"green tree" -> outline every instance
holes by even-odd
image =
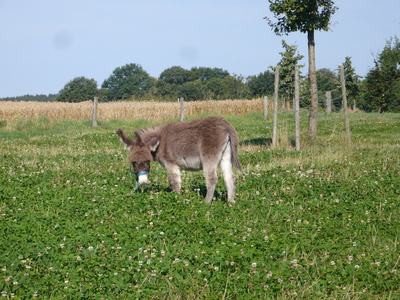
[[[159,97],[163,100],[176,100],[179,96],[179,85],[173,84],[168,83],[162,80],[157,80],[155,84],[154,93],[153,91],[154,96]]]
[[[376,110],[380,112],[385,111],[397,112],[400,111],[400,62],[400,41],[397,36],[387,41],[383,50],[375,60],[375,67],[368,72],[364,84],[364,101],[361,108],[368,111],[372,110]]]
[[[178,90],[179,97],[183,97],[187,101],[192,101],[203,100],[205,99],[204,94],[204,87],[201,81],[199,80],[195,80],[193,81],[189,81],[179,86],[177,90]]]
[[[105,96],[108,101],[114,100],[127,99],[133,97],[140,98],[150,91],[154,83],[154,81],[144,69],[140,65],[136,64],[128,64],[121,67],[116,68],[113,72],[111,76],[103,82],[102,87],[107,90]]]
[[[363,84],[364,94],[364,100],[360,106],[364,110],[370,112],[374,110],[380,112],[387,108],[384,97],[385,93],[385,85],[382,73],[377,62],[375,62],[375,67],[369,71]]]
[[[188,81],[190,80],[190,72],[187,70],[179,66],[174,66],[165,70],[160,74],[159,79],[160,80],[166,82],[164,83],[179,85],[183,84]]]
[[[274,72],[267,70],[267,71],[260,73],[260,74],[247,77],[246,81],[248,86],[250,95],[254,97],[260,97],[268,95],[272,95],[274,91]]]
[[[98,91],[97,87],[97,83],[94,79],[90,79],[83,77],[76,77],[65,85],[64,88],[59,91],[59,95],[55,99],[55,101],[64,102],[80,102],[92,99],[97,95]]]
[[[218,100],[248,97],[250,91],[240,76],[231,76],[228,71],[218,68],[198,67],[194,67],[188,70],[178,66],[174,66],[165,70],[161,73],[157,82],[156,81],[155,95],[167,100],[176,99],[179,97],[183,97],[187,100],[191,101],[211,99]]]
[[[305,56],[297,54],[297,45],[291,45],[287,44],[285,40],[282,40],[282,46],[285,50],[284,52],[280,52],[281,58],[280,62],[278,64],[280,67],[279,76],[280,86],[284,86],[280,94],[285,102],[291,102],[294,98],[294,88],[295,66],[304,67],[304,65],[298,65],[299,61]],[[274,67],[271,68],[275,69]]]
[[[154,95],[160,97],[165,100],[175,100],[179,97],[186,97],[181,93],[182,89],[182,85],[190,81],[190,71],[187,70],[179,66],[174,66],[164,70],[160,75],[156,82],[154,91]],[[192,88],[188,87],[184,92],[186,95],[186,90],[190,90]]]
[[[194,67],[190,70],[189,74],[190,80],[195,80],[200,79],[198,80],[204,81],[203,82],[213,78],[223,78],[228,77],[230,76],[229,72],[220,68],[199,67]]]
[[[360,94],[360,76],[357,75],[354,68],[353,68],[351,60],[351,57],[346,57],[344,63],[343,63],[345,78],[345,84],[348,97],[348,99],[349,105],[352,101],[353,103],[353,109],[355,109],[357,100]]]
[[[276,19],[276,23],[266,17],[268,23],[277,35],[281,35],[299,31],[303,33],[307,33],[308,45],[308,56],[309,66],[308,71],[310,91],[310,108],[308,134],[312,137],[316,137],[317,133],[317,118],[318,104],[317,85],[315,59],[315,41],[314,34],[315,30],[328,30],[331,17],[337,9],[333,1],[323,0],[268,0],[270,4],[270,10]]]
[[[236,76],[229,76],[221,78],[215,77],[210,79],[205,82],[206,91],[209,95],[208,99],[220,100],[229,99],[241,99],[246,98],[250,95],[250,91],[247,85],[243,81],[243,77],[234,75]]]

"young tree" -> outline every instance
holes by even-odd
[[[364,84],[365,91],[364,98],[363,109],[370,110],[378,110],[379,112],[386,111],[396,112],[400,111],[400,98],[399,100],[400,92],[400,40],[397,36],[388,40],[383,50],[375,60],[375,67],[368,72]]]
[[[310,88],[310,106],[309,125],[308,132],[311,137],[316,137],[317,131],[317,118],[318,102],[315,57],[315,47],[314,30],[323,30],[328,31],[331,17],[338,10],[333,1],[327,0],[268,0],[270,4],[270,10],[278,21],[274,22],[266,17],[268,23],[277,35],[281,35],[299,31],[303,33],[307,33],[308,45],[308,54],[309,70],[308,72]]]
[[[98,92],[97,87],[97,83],[94,79],[90,79],[83,77],[77,77],[72,80],[65,85],[63,89],[60,90],[59,94],[54,101],[65,102],[80,102],[92,99],[96,96]]]
[[[282,40],[282,46],[285,50],[284,52],[280,52],[281,60],[278,64],[280,66],[279,77],[280,85],[284,86],[282,94],[285,102],[289,102],[293,100],[294,96],[294,84],[295,68],[300,60],[305,56],[297,54],[296,56],[297,50],[297,45],[291,45],[287,44],[285,40]],[[299,65],[300,68],[305,66],[303,65]]]
[[[351,99],[353,102],[353,109],[357,108],[356,107],[356,99],[358,98],[360,91],[360,76],[358,76],[355,72],[355,70],[352,65],[351,58],[352,57],[347,57],[346,56],[344,64],[343,62],[345,77],[345,82],[347,93],[349,100],[349,104]]]

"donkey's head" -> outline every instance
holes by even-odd
[[[130,151],[129,161],[133,169],[136,176],[136,180],[139,185],[144,186],[149,184],[148,175],[150,171],[150,162],[153,161],[153,154],[156,150],[159,144],[160,138],[158,135],[152,135],[144,137],[142,135],[144,131],[134,131],[135,139],[133,142],[121,129],[117,129],[117,134],[120,138],[126,149]]]

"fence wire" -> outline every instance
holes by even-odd
[[[318,107],[325,108],[326,112],[317,114],[318,118],[323,117],[329,117],[330,112],[338,112],[343,110],[346,126],[348,126],[348,108],[343,109],[343,89],[346,95],[346,84],[344,76],[341,75],[340,81],[331,77],[319,74],[324,79],[329,80],[321,86],[317,87],[317,91],[329,92],[335,96],[330,98],[330,103],[328,108],[326,93],[322,98],[319,94],[318,97]],[[275,94],[272,100],[272,113],[278,115],[277,119],[278,120],[267,126],[271,126],[273,134],[278,132],[277,128],[273,128],[278,126],[287,126],[287,124],[294,124],[293,119],[296,113],[291,108],[286,106],[286,102],[292,103],[292,102],[279,95],[289,95],[294,97],[295,91],[295,81],[290,82],[280,83],[275,88],[278,94],[278,112],[273,111],[275,106],[274,102]],[[306,95],[302,93],[299,98],[298,101],[303,104],[302,110],[304,110],[304,103],[311,101],[310,96]],[[294,114],[288,119],[282,120],[282,116],[281,113],[289,109]],[[348,140],[350,143],[350,133],[348,128],[346,128],[346,133],[348,136]],[[273,135],[273,144],[276,143],[277,137]],[[304,121],[304,117],[300,116],[298,120],[300,122]],[[304,87],[300,88],[300,83],[296,83],[301,92]],[[327,89],[330,87],[336,87],[332,89]],[[295,108],[294,101],[293,103],[293,109]],[[276,120],[275,116],[273,120]],[[278,68],[274,71],[278,70]]]

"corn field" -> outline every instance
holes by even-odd
[[[18,102],[6,101],[1,103],[0,108],[0,119],[5,120],[9,123],[19,120],[23,120],[36,119],[42,117],[55,121],[68,120],[79,121],[92,119],[93,111],[93,102],[89,101],[77,103],[51,102]],[[180,110],[179,103],[150,101],[146,102],[124,102],[119,102],[98,103],[98,120],[103,121],[108,121],[114,119],[128,120],[141,119],[161,121],[178,118],[180,114]],[[187,117],[203,114],[212,115],[242,115],[251,112],[263,112],[263,101],[261,98],[252,100],[234,100],[212,101],[185,102],[184,106],[186,118]]]

